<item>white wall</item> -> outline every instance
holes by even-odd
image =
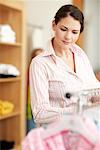
[[[85,19],[86,21],[84,33],[84,48],[87,53],[88,56],[91,62],[94,69],[95,70],[100,70],[100,8],[99,10],[100,6],[100,0],[85,0],[84,9]]]
[[[31,23],[35,25],[42,26],[44,30],[44,41],[50,36],[51,32],[51,23],[54,16],[57,10],[58,9],[63,5],[69,3],[71,3],[71,0],[28,0],[26,3],[27,18],[27,22]]]
[[[99,45],[98,50],[98,69],[100,72],[100,0],[98,6],[99,7],[98,10],[98,15],[99,13],[98,20],[99,20],[98,25],[98,35],[99,33],[98,40]]]

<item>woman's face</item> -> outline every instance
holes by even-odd
[[[55,33],[55,40],[57,44],[58,44],[60,48],[66,49],[66,48],[70,47],[70,45],[74,43],[78,40],[80,32],[80,28],[81,28],[80,22],[74,19],[73,17],[69,16],[64,18],[63,18],[59,21],[57,25],[56,25],[54,21],[53,20],[52,27]]]

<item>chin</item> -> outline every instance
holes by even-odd
[[[64,45],[63,48],[64,49],[71,47],[70,46],[70,44],[66,44],[68,45]]]

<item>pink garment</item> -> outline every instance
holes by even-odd
[[[93,144],[86,139],[81,135],[80,134],[69,131],[63,131],[58,134],[51,137],[47,139],[46,140],[46,144],[48,145],[49,149],[50,150],[92,150],[94,146]]]
[[[96,144],[93,150],[100,150],[100,139]]]
[[[22,143],[22,150],[44,150],[45,145],[44,144],[43,139],[42,141],[41,135],[42,135],[44,131],[43,128],[38,128],[31,130],[25,138]]]
[[[97,81],[93,72],[92,68],[86,55],[82,49],[75,44],[74,44],[70,47],[72,52],[74,53],[75,63],[76,73],[71,70],[71,69],[60,57],[56,56],[55,52],[52,46],[51,41],[48,45],[46,50],[42,53],[33,59],[30,66],[30,79],[31,105],[34,118],[36,123],[49,123],[54,121],[60,117],[62,115],[68,113],[75,113],[77,110],[77,106],[74,100],[73,99],[69,100],[70,99],[65,98],[65,93],[71,90],[72,91],[77,89],[81,89],[83,86],[97,83]]]
[[[42,135],[47,135],[49,129],[49,133],[51,133],[51,130],[54,131],[53,129],[58,125],[59,127],[59,121],[55,123],[50,125],[47,129],[42,128],[36,128],[30,131],[23,141],[22,144],[22,150],[100,150],[100,133],[97,129],[94,123],[88,118],[81,118],[85,120],[83,122],[84,126],[83,129],[86,134],[81,134],[81,129],[80,129],[77,127],[81,125],[79,123],[75,124],[73,121],[73,125],[76,126],[76,129],[79,129],[77,133],[76,131],[67,130],[67,123],[66,125],[66,129],[59,130],[61,131],[56,131],[56,133],[52,132],[53,133],[48,135],[50,136],[44,136]],[[76,116],[75,122],[76,121],[77,122],[79,120],[76,120],[77,118]],[[75,116],[72,115],[73,119]],[[87,129],[85,131],[84,128],[85,128]],[[82,117],[81,115],[80,117]],[[88,133],[88,137],[87,135]],[[92,135],[92,139],[91,137]]]
[[[44,134],[45,130],[42,129],[44,128],[36,128],[38,129],[31,130],[25,138],[22,143],[22,150],[100,150],[98,149],[94,149],[95,146],[84,137],[81,135],[77,133],[69,131],[66,130],[66,131],[59,132],[58,134],[51,136],[48,138],[43,140],[42,138],[42,134]],[[99,144],[97,148],[100,148],[100,146]]]
[[[100,150],[100,131],[99,129],[98,135],[98,139],[93,150]]]

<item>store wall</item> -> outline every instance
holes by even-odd
[[[99,70],[100,72],[100,0],[92,0],[94,1],[88,0],[84,0],[85,4],[84,2],[84,7],[85,23],[84,38],[84,49],[86,52],[91,62],[94,69],[94,71],[95,71]]]

